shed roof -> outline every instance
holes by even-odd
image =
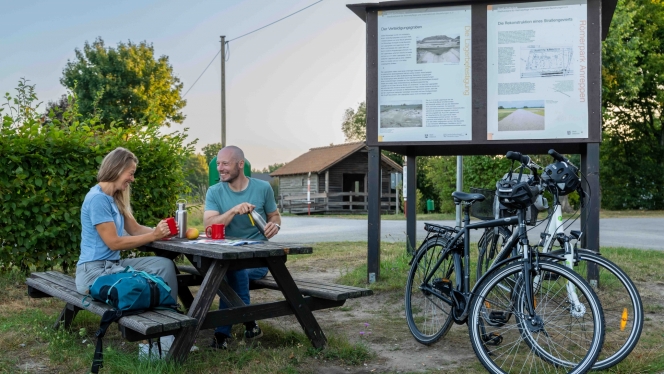
[[[458,0],[399,0],[395,1],[382,1],[370,3],[347,4],[348,8],[364,21],[366,22],[366,13],[369,8],[387,9],[397,7],[401,8],[405,7],[433,5],[436,6],[447,5],[444,3],[450,3],[450,5],[457,5],[461,2]],[[602,40],[606,40],[611,22],[618,0],[601,0],[601,24]],[[468,3],[486,3],[486,0],[475,1],[473,0],[467,0]]]
[[[312,148],[308,151],[270,174],[273,177],[288,175],[305,174],[310,172],[315,173],[320,173],[328,169],[342,160],[364,148],[368,148],[364,142],[356,142],[324,147]],[[402,167],[387,157],[381,154],[381,160],[397,170],[402,170]]]

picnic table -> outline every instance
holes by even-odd
[[[314,347],[321,348],[326,344],[326,337],[311,311],[344,305],[346,299],[371,295],[372,290],[307,280],[295,281],[285,264],[288,255],[299,254],[311,254],[313,250],[311,246],[301,244],[264,242],[233,246],[198,243],[184,239],[175,238],[165,241],[155,241],[141,248],[155,252],[155,254],[173,259],[182,253],[194,266],[179,266],[178,271],[185,274],[178,275],[178,295],[188,311],[187,316],[196,319],[197,323],[182,327],[169,351],[169,355],[179,361],[184,360],[189,352],[199,331],[203,329],[212,329],[218,326],[245,322],[294,314]],[[231,270],[257,267],[267,267],[272,276],[251,283],[251,288],[268,288],[281,291],[285,300],[265,303],[246,305],[223,279],[227,271]],[[209,310],[216,294],[225,301],[229,308],[221,310]],[[200,285],[196,295],[192,294],[188,286]]]
[[[285,264],[289,254],[312,254],[312,247],[308,245],[282,243],[262,242],[236,246],[227,246],[199,243],[185,239],[173,238],[149,243],[139,249],[172,259],[184,254],[193,266],[183,265],[177,266],[178,295],[187,311],[186,315],[164,310],[152,310],[138,314],[122,317],[118,322],[118,327],[125,339],[135,341],[175,334],[175,339],[169,351],[169,357],[184,362],[200,329],[213,329],[218,326],[289,315],[295,315],[314,348],[322,348],[326,343],[326,337],[311,311],[342,306],[347,299],[372,295],[372,290],[335,284],[308,279],[294,279]],[[26,281],[29,295],[34,298],[54,297],[67,302],[53,328],[69,328],[79,311],[84,310],[101,316],[110,306],[98,301],[82,302],[83,296],[77,292],[74,279],[70,276],[57,271],[33,272]],[[228,270],[266,266],[272,275],[250,282],[250,289],[265,288],[281,291],[284,297],[282,301],[246,305],[223,279]],[[209,310],[217,294],[230,307],[222,310]],[[195,295],[190,291],[189,286],[200,286]]]

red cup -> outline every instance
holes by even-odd
[[[215,239],[225,239],[225,225],[223,224],[213,224],[205,228],[205,233],[208,238]]]
[[[166,218],[166,219],[170,232],[171,235],[176,235],[178,234],[178,230],[175,219],[172,217]]]

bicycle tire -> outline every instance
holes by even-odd
[[[606,325],[606,329],[603,348],[597,360],[593,366],[593,370],[604,370],[616,365],[630,354],[638,342],[643,328],[644,319],[642,302],[638,290],[627,274],[614,263],[592,251],[583,249],[576,249],[579,261],[574,265],[574,270],[583,277],[587,274],[588,264],[598,264],[599,284],[590,283],[602,305]],[[558,250],[550,253],[559,256],[564,255],[564,250]]]
[[[449,331],[453,322],[452,313],[452,299],[444,300],[429,291],[433,289],[443,294],[445,290],[438,290],[445,280],[452,285],[456,284],[456,278],[457,272],[454,265],[453,254],[452,250],[444,250],[451,237],[448,235],[442,235],[428,240],[425,246],[421,246],[412,263],[408,276],[405,295],[405,306],[406,318],[410,332],[419,343],[426,345],[430,345],[436,342]],[[437,269],[431,269],[442,255],[443,261]],[[429,282],[425,284],[424,280],[430,272],[434,273]]]
[[[584,373],[591,368],[601,350],[604,333],[604,322],[601,305],[589,284],[569,268],[553,262],[539,262],[537,283],[533,288],[533,300],[540,325],[530,324],[526,314],[525,298],[521,293],[523,282],[522,278],[524,262],[520,260],[492,270],[482,282],[475,288],[469,316],[468,326],[472,346],[482,365],[491,373],[533,372],[556,373],[563,372]],[[503,323],[486,323],[487,319],[500,313],[510,313],[513,317]],[[567,291],[567,281],[575,286],[579,304],[571,304]],[[550,272],[554,277],[543,277]],[[506,292],[506,288],[513,291]]]
[[[480,279],[489,269],[495,257],[500,251],[503,245],[510,237],[512,233],[507,227],[500,226],[494,227],[486,228],[478,243],[478,256],[476,273],[477,277],[476,279]]]

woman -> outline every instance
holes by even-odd
[[[92,283],[100,276],[119,272],[130,266],[136,270],[158,275],[171,287],[171,295],[177,301],[177,282],[174,264],[171,260],[161,257],[145,257],[121,259],[120,251],[132,249],[170,235],[168,224],[163,219],[154,229],[138,224],[132,214],[130,203],[130,184],[133,182],[138,160],[134,154],[125,148],[118,147],[107,155],[102,162],[97,175],[98,184],[91,188],[84,200],[81,211],[82,235],[81,252],[76,271],[76,286],[79,293],[87,294]],[[127,232],[130,236],[123,236],[123,231]]]

